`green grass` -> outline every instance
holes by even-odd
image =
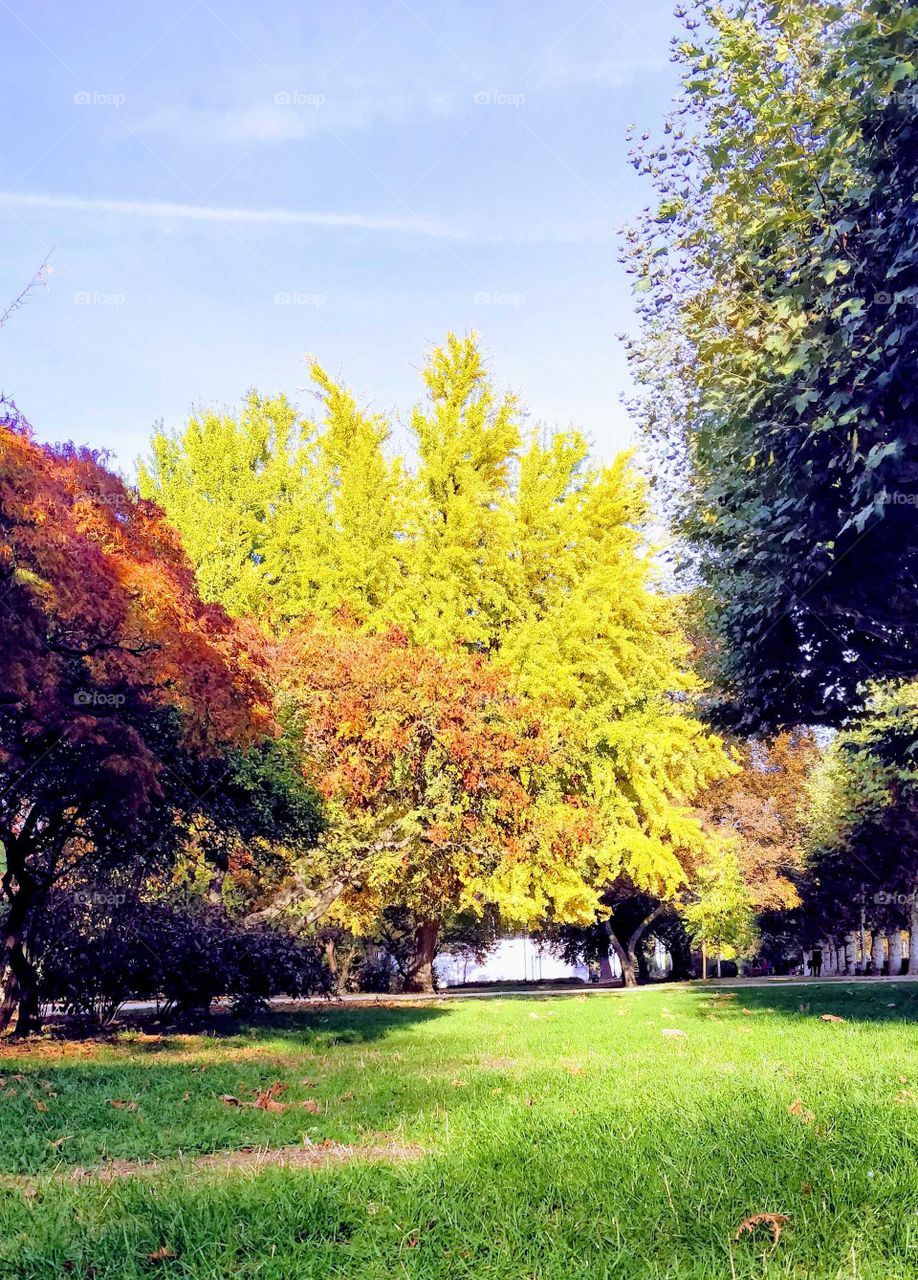
[[[748,988],[732,1000],[695,988],[660,988],[632,994],[481,999],[405,1008],[350,1007],[285,1018],[235,1034],[124,1040],[109,1046],[44,1047],[0,1060],[0,1277],[188,1277],[298,1277],[555,1280],[610,1277],[698,1280],[783,1276],[809,1280],[898,1280],[918,1274],[918,984]],[[268,1169],[256,1174],[193,1169],[187,1157],[251,1145],[299,1144],[304,1136],[358,1144],[396,1137],[425,1149],[419,1160],[388,1164],[361,1161],[313,1170]],[[76,1185],[59,1177],[68,1166],[178,1156],[185,1158],[149,1177]],[[226,1106],[221,1093],[247,1099],[276,1081],[288,1085],[283,1100],[318,1099],[320,1114],[296,1107],[277,1113]],[[740,1222],[760,1211],[790,1215],[775,1251],[767,1230],[733,1240]],[[175,1256],[159,1262],[147,1257],[165,1245]],[[843,1015],[844,1025],[819,1021],[822,1011]],[[687,1039],[662,1037],[662,1027],[681,1028]],[[813,1120],[788,1112],[798,1098]]]

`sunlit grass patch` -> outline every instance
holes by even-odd
[[[664,988],[589,998],[498,999],[402,1008],[330,1008],[220,1035],[120,1039],[89,1051],[6,1055],[0,1096],[0,1277],[169,1275],[187,1277],[508,1277],[649,1277],[703,1280],[780,1276],[890,1280],[918,1273],[918,1051],[918,992],[909,983],[742,990]],[[74,1170],[126,1169],[156,1161],[143,1178],[72,1175]],[[742,1223],[763,1214],[781,1218],[778,1245],[766,1217],[735,1239]],[[371,1159],[387,1143],[411,1159]],[[283,1154],[326,1150],[335,1159]]]

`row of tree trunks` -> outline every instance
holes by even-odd
[[[857,934],[849,934],[842,945],[830,939],[824,941],[822,947],[823,957],[822,972],[823,976],[853,975],[858,967],[865,969],[868,961],[874,974],[880,974],[885,970],[891,976],[899,976],[902,971],[903,959],[907,957],[906,974],[918,976],[918,907],[915,907],[911,921],[907,953],[903,945],[903,932],[895,930],[885,935],[878,931],[865,931],[863,940],[859,939]]]

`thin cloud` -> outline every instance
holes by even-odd
[[[4,206],[11,208],[118,216],[131,219],[152,219],[195,222],[207,224],[240,224],[269,227],[312,227],[331,230],[373,231],[445,241],[457,241],[486,245],[513,244],[522,245],[545,244],[565,245],[606,242],[616,235],[611,219],[602,213],[587,221],[551,223],[535,222],[528,216],[508,212],[488,223],[466,220],[459,226],[414,215],[398,216],[300,210],[283,208],[241,208],[154,201],[89,198],[60,194],[0,191],[0,213]]]
[[[66,195],[11,192],[0,192],[0,202],[14,208],[109,214],[131,217],[274,226],[311,226],[330,229],[372,230],[417,235],[438,239],[465,239],[464,233],[446,225],[412,216],[407,217],[299,210],[280,208],[252,209],[151,201],[88,198]]]

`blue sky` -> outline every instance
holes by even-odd
[[[110,449],[129,470],[157,420],[179,424],[194,404],[235,405],[248,387],[287,392],[306,408],[304,353],[313,353],[376,408],[406,415],[419,393],[417,370],[425,349],[451,329],[478,329],[498,381],[520,393],[534,423],[580,426],[605,457],[629,442],[632,432],[620,399],[628,380],[617,333],[633,323],[629,284],[617,261],[617,231],[649,196],[627,159],[626,126],[657,127],[675,86],[668,44],[677,27],[669,0],[490,0],[448,4],[443,0],[264,0],[120,0],[0,0],[4,55],[0,265],[0,304],[11,300],[53,246],[51,282],[0,330],[0,382],[46,440],[71,439]]]

